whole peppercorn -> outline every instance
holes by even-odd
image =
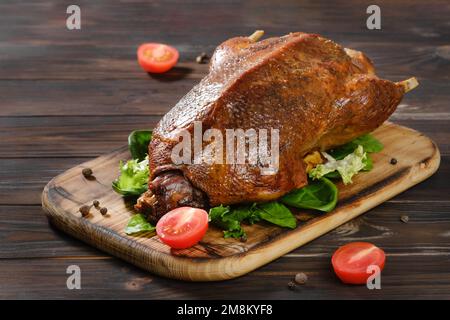
[[[301,272],[302,273],[297,273],[295,276],[295,282],[298,284],[305,284],[307,282],[308,278],[308,277],[305,273]]]
[[[106,207],[102,207],[100,210],[100,212],[103,216],[107,214],[108,211]]]
[[[82,168],[82,173],[85,178],[91,178],[93,173],[92,169],[90,168],[84,168],[83,170]]]
[[[395,165],[396,165],[398,161],[397,160],[396,158],[392,158],[390,161],[390,164]]]
[[[289,283],[288,281],[288,287],[289,289],[294,291],[295,290],[297,289],[297,286],[295,282],[294,281],[290,281]]]
[[[408,223],[409,221],[409,216],[405,215],[402,215],[400,218],[400,220],[404,223]]]
[[[84,205],[79,208],[79,212],[81,213],[82,217],[87,217],[90,213],[90,209],[91,207],[87,205]]]
[[[94,200],[93,202],[93,206],[98,209],[98,208],[100,204],[98,200]]]
[[[207,62],[208,58],[207,54],[204,52],[203,52],[198,56],[196,58],[196,62],[200,64],[202,64],[206,62]]]

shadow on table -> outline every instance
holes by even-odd
[[[169,72],[159,74],[153,73],[148,73],[149,76],[154,79],[163,82],[171,82],[180,80],[192,73],[193,69],[185,67],[175,67],[168,71]]]

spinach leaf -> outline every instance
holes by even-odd
[[[332,171],[334,172],[330,172],[323,176],[324,177],[330,179],[340,179],[341,177],[341,176],[338,171]]]
[[[224,233],[224,237],[227,238],[231,237],[235,238],[239,238],[245,236],[245,233],[241,226],[241,222],[243,219],[243,212],[239,213],[235,213],[231,210],[230,206],[221,206],[211,208],[209,212],[209,220],[215,225],[222,229]]]
[[[113,189],[118,193],[127,196],[138,196],[147,191],[148,187],[149,169],[148,164],[148,160],[147,158],[139,163],[137,159],[127,161],[124,165],[122,160],[119,165],[120,171],[120,175],[112,184]]]
[[[244,230],[240,227],[239,229],[223,230],[224,238],[234,238],[238,239],[241,238],[246,237],[246,234]]]
[[[341,160],[345,158],[348,155],[352,153],[353,153],[357,146],[352,142],[351,142],[348,143],[333,149],[328,150],[327,153],[337,160]]]
[[[219,206],[210,209],[209,216],[210,222],[223,230],[225,238],[233,237],[234,238],[240,238],[246,236],[245,232],[242,228],[241,223],[245,221],[248,223],[253,224],[261,220],[265,220],[281,227],[296,228],[296,217],[283,204],[276,202],[270,202],[268,203],[254,203],[250,205],[230,206]]]
[[[382,143],[370,134],[365,134],[355,139],[348,143],[333,149],[327,151],[327,153],[337,160],[340,160],[344,158],[348,155],[354,152],[358,145],[362,146],[365,152],[369,153],[380,152],[384,147]]]
[[[281,202],[290,206],[298,208],[314,209],[326,212],[329,212],[335,208],[338,197],[338,189],[329,179],[321,177],[323,178],[311,182],[305,187],[293,191],[284,196],[280,200]]]
[[[152,131],[146,130],[136,130],[131,133],[128,138],[128,142],[129,150],[131,154],[133,159],[140,161],[144,160],[148,152],[148,146],[151,140],[152,136]]]
[[[261,219],[265,220],[276,225],[281,226],[279,227],[295,228],[297,224],[297,221],[295,217],[287,207],[280,203],[276,201],[265,203],[261,203],[256,206],[256,211]]]
[[[137,215],[132,216],[129,221],[125,229],[125,233],[128,234],[128,235],[146,231],[154,231],[155,227],[150,224],[146,219],[144,215],[140,214],[135,214]]]
[[[352,141],[355,145],[361,145],[365,151],[369,153],[380,152],[384,147],[382,143],[370,134],[366,134],[357,138]]]

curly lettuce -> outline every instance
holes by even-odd
[[[332,172],[336,172],[337,171],[342,178],[344,184],[352,183],[352,177],[360,171],[365,169],[367,165],[367,154],[364,150],[363,145],[358,145],[355,150],[351,153],[347,155],[341,160],[337,160],[329,154],[323,151],[322,154],[328,161],[324,164],[319,164],[309,172],[309,177],[313,179],[319,179]]]
[[[139,162],[138,159],[129,160],[125,164],[121,161],[119,166],[120,168],[120,176],[113,182],[112,187],[116,192],[125,196],[138,196],[145,192],[148,188],[149,169],[148,160],[148,156],[144,160]]]

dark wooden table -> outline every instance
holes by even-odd
[[[446,1],[380,1],[383,29],[370,31],[366,27],[366,9],[373,1],[207,1],[110,1],[77,1],[82,11],[82,30],[68,31],[65,25],[67,0],[11,1],[0,2],[0,298],[185,298],[189,299],[224,298],[304,299],[319,298],[450,298],[450,21],[450,3]],[[195,57],[203,51],[211,53],[218,44],[229,37],[250,34],[257,29],[264,29],[269,37],[295,31],[319,33],[349,47],[364,51],[374,61],[380,76],[395,81],[416,75],[421,85],[406,97],[390,120],[419,130],[430,137],[439,145],[442,155],[441,167],[433,177],[334,231],[241,278],[217,283],[189,283],[160,278],[92,248],[56,230],[49,225],[40,206],[40,194],[45,184],[54,176],[75,165],[125,145],[128,132],[138,128],[150,128],[207,72],[207,66],[195,63]],[[342,285],[330,270],[330,256],[337,247],[350,241],[372,241],[387,252],[387,264],[382,276],[382,290]],[[179,66],[164,76],[149,76],[137,66],[135,55],[137,44],[150,41],[168,43],[178,48],[181,54]],[[82,290],[66,289],[66,268],[74,263],[82,269]],[[296,292],[288,290],[287,284],[299,270],[307,273],[310,281]],[[405,214],[411,218],[408,224],[400,222],[399,217]]]

